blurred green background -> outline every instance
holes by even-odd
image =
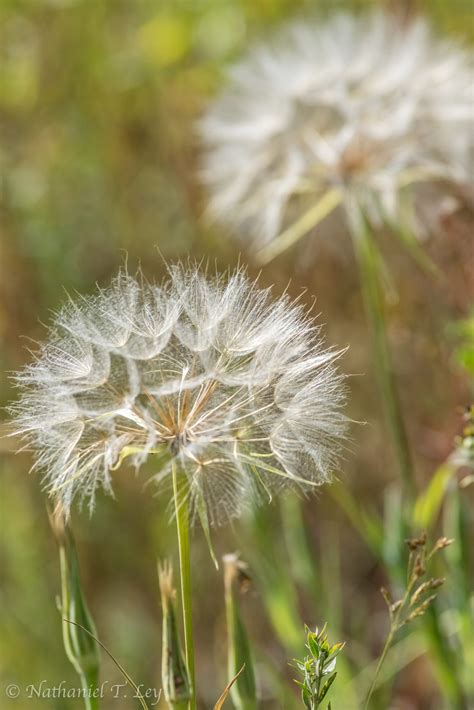
[[[164,271],[163,261],[190,255],[215,257],[221,267],[238,262],[239,250],[226,233],[204,222],[205,197],[198,180],[199,146],[194,123],[219,88],[227,67],[251,41],[300,11],[325,14],[339,5],[356,11],[375,2],[261,0],[2,0],[0,7],[2,29],[0,87],[2,213],[0,252],[0,355],[2,370],[15,370],[29,359],[29,339],[41,340],[51,311],[64,299],[64,290],[88,292],[114,274],[126,258],[131,269],[140,263],[147,274],[159,278]],[[468,317],[473,288],[472,221],[465,213],[455,215],[424,246],[443,274],[438,280],[423,273],[396,241],[385,235],[384,246],[399,294],[389,302],[389,327],[402,400],[421,487],[452,450],[454,438],[462,429],[462,406],[469,403],[468,382],[459,351],[461,336],[457,323]],[[136,680],[148,687],[160,687],[160,610],[156,570],[157,557],[176,553],[174,535],[164,501],[142,488],[146,478],[123,466],[116,474],[116,500],[100,498],[94,517],[75,512],[74,524],[88,597],[101,637]],[[28,454],[13,455],[15,442],[0,438],[2,583],[1,694],[5,685],[78,683],[62,649],[60,616],[55,604],[59,589],[57,549],[49,528],[39,477],[27,475],[31,462]],[[341,365],[351,377],[350,416],[368,425],[356,427],[341,479],[363,505],[380,510],[396,473],[372,372],[369,343],[350,243],[343,234],[328,243],[313,238],[314,259],[309,262],[297,251],[286,254],[262,272],[261,284],[274,284],[276,294],[288,285],[296,296],[304,286],[314,295],[330,343],[351,346]],[[380,566],[326,490],[304,504],[310,542],[319,561],[321,586],[312,595],[296,590],[293,602],[308,625],[332,620],[347,643],[347,656],[361,667],[379,650],[387,624],[378,590],[385,578]],[[210,707],[225,685],[225,623],[221,574],[214,570],[199,530],[193,541],[198,668],[203,707]],[[272,629],[256,583],[245,600],[245,610],[260,666],[263,707],[291,707],[281,694],[280,679],[292,677],[288,650]],[[470,0],[387,1],[399,12],[425,11],[440,30],[466,42],[474,39],[473,5]],[[402,671],[390,708],[443,708],[433,670],[422,656]],[[214,531],[217,554],[240,549],[244,558],[257,558],[257,543],[245,523]],[[299,563],[274,553],[285,548],[279,511],[275,505],[265,512],[274,533],[267,555],[285,574]],[[23,696],[14,701],[0,696],[0,708],[67,710],[82,707],[79,700],[28,699]],[[111,683],[122,682],[115,667],[104,658],[102,677]],[[1,381],[0,404],[15,396],[7,375]],[[131,708],[136,701],[107,699],[105,708]]]

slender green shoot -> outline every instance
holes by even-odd
[[[182,607],[183,614],[186,662],[191,686],[191,695],[188,705],[189,710],[195,710],[196,706],[195,675],[195,668],[192,611],[191,576],[189,530],[189,507],[185,488],[178,479],[178,471],[174,462],[172,476],[178,540]]]
[[[54,513],[49,515],[51,525],[59,546],[59,551],[61,582],[61,613],[76,622],[76,629],[63,621],[62,627],[64,648],[67,656],[80,678],[83,691],[83,697],[86,710],[99,710],[100,705],[99,694],[99,679],[100,659],[99,648],[94,639],[95,626],[87,605],[83,591],[76,549],[72,532],[65,522],[62,510],[59,506]],[[86,636],[79,628],[84,628],[88,634]]]
[[[79,623],[66,618],[62,621],[67,624],[70,624],[80,629],[85,633],[97,644],[101,647],[113,662],[122,674],[128,683],[133,689],[135,692],[135,697],[139,700],[140,704],[144,710],[149,710],[144,698],[139,688],[124,668],[120,663],[100,640],[86,628]]]
[[[260,250],[257,254],[257,262],[263,265],[268,263],[303,237],[320,223],[340,205],[342,200],[342,192],[336,188],[332,188],[327,190],[317,202],[306,212],[267,246]]]
[[[407,500],[412,501],[416,493],[415,481],[409,445],[395,382],[393,367],[387,335],[380,278],[380,261],[367,220],[357,203],[353,201],[347,204],[347,213],[356,257],[358,264],[364,304],[371,332],[375,366],[379,387],[392,437]]]
[[[163,618],[162,643],[162,686],[166,702],[171,710],[186,710],[191,694],[191,690],[188,672],[183,655],[179,636],[175,605],[176,592],[173,585],[173,573],[171,563],[166,561],[158,566],[158,572],[162,606]]]
[[[250,579],[247,570],[247,565],[234,554],[228,554],[223,557],[224,571],[225,600],[228,638],[228,671],[229,679],[235,678],[241,668],[245,668],[236,684],[231,689],[231,696],[236,710],[257,710],[257,697],[254,664],[249,640],[240,609],[239,596],[249,587]]]

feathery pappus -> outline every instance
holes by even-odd
[[[175,465],[185,475],[192,516],[204,507],[212,523],[221,523],[241,513],[246,507],[290,485],[304,489],[328,481],[337,464],[346,427],[344,378],[335,364],[342,351],[325,347],[320,331],[299,301],[292,301],[287,294],[274,299],[269,289],[261,289],[241,268],[226,274],[207,274],[196,265],[179,263],[169,266],[167,278],[161,286],[122,270],[107,288],[100,288],[94,295],[71,298],[54,317],[47,342],[39,348],[35,361],[15,376],[22,395],[12,408],[18,430],[36,452],[35,468],[44,472],[46,489],[69,511],[73,497],[88,498],[92,509],[97,487],[112,492],[112,473],[127,456],[139,467],[148,459],[157,461],[156,482],[169,478]]]
[[[283,26],[270,41],[257,43],[229,72],[228,82],[199,123],[203,152],[201,176],[209,194],[209,215],[234,229],[252,249],[273,251],[268,245],[301,218],[303,234],[337,208],[347,215],[351,201],[355,201],[373,224],[407,228],[422,237],[434,221],[433,210],[441,200],[432,196],[428,186],[448,182],[454,192],[467,193],[472,181],[472,161],[474,154],[474,102],[472,88],[472,53],[449,40],[437,37],[422,17],[404,24],[388,13],[376,12],[366,15],[337,14],[325,21],[296,21]]]

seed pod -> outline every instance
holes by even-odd
[[[225,599],[228,635],[228,669],[229,679],[233,678],[244,668],[240,676],[230,691],[233,702],[237,710],[256,710],[257,706],[256,686],[253,660],[249,641],[240,611],[239,598],[240,593],[246,590],[251,582],[247,570],[247,566],[234,554],[228,554],[223,557],[224,567]]]
[[[171,710],[179,710],[187,708],[187,702],[191,697],[191,685],[180,641],[176,616],[175,599],[176,593],[173,586],[172,573],[172,565],[166,561],[163,565],[159,565],[158,572],[163,614],[162,647],[162,680],[164,696]]]
[[[94,622],[87,606],[81,582],[78,557],[72,532],[70,528],[65,522],[62,509],[58,506],[50,519],[52,527],[59,545],[61,578],[61,606],[63,638],[64,647],[68,658],[81,678],[84,688],[88,691],[87,706],[93,708],[94,692],[98,687],[100,660],[99,646],[95,639],[97,635]]]

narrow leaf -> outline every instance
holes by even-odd
[[[263,265],[268,263],[295,243],[327,217],[335,208],[339,206],[342,200],[342,194],[340,190],[336,189],[329,189],[316,203],[295,222],[283,232],[267,246],[260,250],[256,255],[258,263]]]
[[[221,710],[227,698],[232,687],[237,680],[240,675],[245,669],[245,663],[234,677],[233,677],[224,690],[214,707],[214,710]]]

